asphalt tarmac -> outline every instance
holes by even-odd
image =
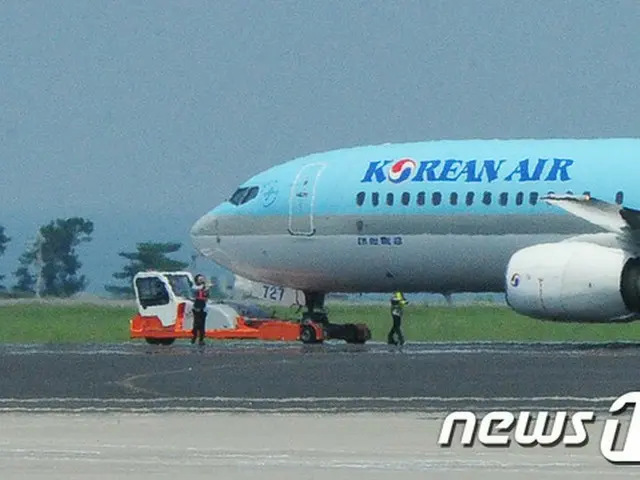
[[[211,343],[204,347],[181,343],[166,347],[136,343],[108,346],[57,347],[43,346],[0,346],[0,361],[4,369],[0,379],[0,411],[73,411],[94,410],[161,411],[165,410],[230,411],[448,411],[452,409],[535,408],[608,408],[613,399],[626,392],[640,388],[640,345],[626,344],[609,346],[569,345],[470,344],[460,345],[408,345],[402,350],[378,344],[355,346],[342,343],[307,346],[296,344]]]
[[[384,478],[519,479],[574,477],[637,478],[640,467],[611,466],[599,452],[599,439],[612,402],[626,392],[640,390],[640,345],[412,344],[401,350],[378,344],[351,346],[339,343],[312,346],[231,342],[209,344],[203,348],[183,343],[165,347],[135,343],[94,346],[1,346],[0,359],[4,371],[0,378],[0,467],[4,478],[83,478],[210,478],[212,474],[233,480],[253,478],[380,479]],[[598,423],[588,425],[589,441],[581,448],[554,447],[462,448],[457,439],[450,448],[436,445],[445,415],[457,410],[473,410],[480,416],[490,410],[596,410]]]

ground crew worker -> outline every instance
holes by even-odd
[[[403,333],[401,328],[404,306],[409,303],[401,292],[397,291],[392,295],[390,302],[391,304],[391,312],[393,323],[392,327],[388,334],[388,344],[393,345],[403,345],[405,342]]]
[[[209,285],[206,284],[206,279],[201,273],[195,276],[195,298],[193,306],[193,325],[191,342],[193,345],[198,337],[199,341],[199,345],[204,345],[205,328],[207,312],[207,303],[209,296]]]

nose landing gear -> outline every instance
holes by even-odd
[[[305,292],[305,305],[307,310],[303,314],[301,325],[301,329],[300,338],[303,343],[321,343],[325,340],[332,339],[339,339],[351,344],[362,344],[371,339],[371,332],[367,325],[363,323],[353,324],[337,324],[329,322],[328,316],[324,309],[325,294],[321,292]]]

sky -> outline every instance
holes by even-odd
[[[40,225],[58,217],[83,216],[95,221],[94,242],[81,250],[84,272],[91,281],[89,290],[99,293],[122,264],[116,252],[134,249],[136,241],[184,241],[183,258],[191,257],[188,229],[197,218],[228,197],[238,184],[257,172],[304,154],[366,144],[460,138],[635,137],[640,128],[640,45],[637,28],[640,23],[640,1],[399,0],[229,1],[21,1],[5,0],[0,7],[0,195],[3,207],[0,221],[13,241],[0,261],[0,273],[11,273],[24,246]]]

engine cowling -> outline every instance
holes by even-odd
[[[635,319],[640,311],[640,261],[624,250],[580,242],[564,242],[551,244],[540,244],[520,250],[511,257],[506,271],[506,299],[509,306],[519,313],[535,318],[571,322],[605,322],[628,321]]]

